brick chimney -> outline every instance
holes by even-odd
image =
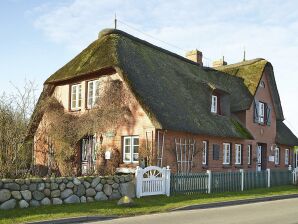
[[[224,57],[221,59],[213,62],[212,65],[213,67],[217,67],[227,65],[227,63],[224,59]]]
[[[186,52],[186,58],[197,63],[202,66],[203,66],[202,58],[203,56],[202,57],[202,52],[197,50],[198,49]]]

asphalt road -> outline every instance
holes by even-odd
[[[298,198],[290,199],[267,202],[263,202],[243,205],[231,206],[215,208],[193,210],[187,211],[178,211],[166,213],[155,214],[132,217],[115,219],[110,221],[94,222],[92,223],[103,224],[139,224],[137,223],[146,224],[181,224],[212,224],[216,223],[225,224],[275,224],[298,224]]]

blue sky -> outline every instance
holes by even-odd
[[[14,91],[10,83],[21,87],[26,79],[35,81],[40,91],[44,80],[66,63],[94,40],[101,29],[113,26],[114,13],[119,19],[118,28],[167,49],[182,55],[188,50],[197,48],[203,52],[205,65],[211,65],[212,61],[220,58],[224,55],[228,63],[234,63],[242,60],[243,49],[246,49],[247,59],[262,57],[270,61],[273,65],[286,120],[286,122],[298,136],[298,107],[296,103],[298,72],[298,13],[295,1],[264,0],[260,1],[231,0],[227,1],[214,0],[206,1],[197,1],[175,0],[170,1],[154,0],[148,1],[126,0],[47,0],[2,0],[0,6],[0,89],[7,92]]]

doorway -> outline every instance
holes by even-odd
[[[81,141],[81,171],[82,175],[93,173],[96,167],[96,154],[97,156],[96,147],[96,140],[95,136],[91,135],[84,137]]]
[[[257,147],[257,171],[266,170],[267,168],[267,145],[265,144],[259,143]]]

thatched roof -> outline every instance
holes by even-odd
[[[298,146],[298,140],[297,138],[287,126],[281,121],[277,121],[276,127],[277,131],[276,139],[276,143],[283,145],[294,146]]]
[[[104,68],[113,67],[124,79],[157,128],[216,136],[251,139],[252,135],[238,121],[231,117],[215,115],[210,112],[211,96],[212,90],[211,86],[230,94],[232,112],[246,109],[250,106],[253,99],[253,95],[250,89],[245,85],[241,76],[231,75],[227,72],[223,72],[209,68],[202,67],[195,63],[185,58],[163,49],[118,30],[103,30],[100,34],[98,39],[91,44],[72,60],[55,73],[47,80],[45,84],[55,85],[58,83],[96,72]]]

